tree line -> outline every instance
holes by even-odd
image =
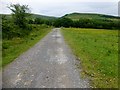
[[[33,20],[30,20],[29,23],[32,24],[44,24],[51,25],[57,27],[68,27],[83,28],[90,28],[105,29],[120,29],[120,20],[114,20],[110,19],[112,20],[108,19],[88,19],[82,18],[78,20],[75,21],[69,18],[63,17],[59,18],[58,18],[54,20],[46,20],[41,18],[37,18]]]

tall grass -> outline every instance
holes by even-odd
[[[83,29],[69,28],[65,28],[61,30],[63,31],[62,32],[65,38],[65,39],[68,43],[72,49],[74,53],[80,60],[82,67],[82,77],[87,76],[91,82],[91,86],[93,87],[102,88],[117,88],[118,86],[118,31],[109,30],[91,29]]]

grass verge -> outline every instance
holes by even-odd
[[[62,32],[66,41],[70,46],[72,48],[73,52],[80,60],[82,67],[82,76],[85,77],[87,76],[89,79],[91,83],[91,86],[95,88],[118,88],[118,31],[116,30],[109,30],[91,29],[84,29],[68,28],[64,28],[63,27]]]
[[[22,38],[16,37],[18,38],[14,38],[11,40],[6,40],[4,39],[2,43],[2,47],[3,45],[2,50],[2,67],[6,66],[8,64],[14,60],[16,58],[22,53],[29,49],[31,47],[35,44],[41,39],[48,33],[49,33],[52,28],[53,27],[49,27],[45,25],[35,25],[34,24],[33,29],[30,34]]]

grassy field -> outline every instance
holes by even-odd
[[[82,74],[83,78],[87,76],[89,78],[92,87],[103,88],[117,88],[118,86],[118,50],[118,31],[116,30],[109,30],[91,29],[85,29],[67,28],[63,28],[62,31],[63,34],[67,43],[69,44],[72,49],[74,54],[77,56],[78,60],[80,60],[82,68]]]
[[[22,53],[29,49],[31,47],[35,44],[41,39],[49,32],[50,32],[50,31],[52,27],[49,27],[45,25],[34,25],[33,28],[34,28],[33,30],[29,35],[22,38],[14,38],[11,40],[3,40],[2,45],[3,45],[2,52],[2,65],[3,67],[11,62],[16,58]]]

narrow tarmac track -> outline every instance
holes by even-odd
[[[87,88],[89,87],[89,83],[88,80],[83,79],[80,77],[80,73],[76,67],[75,65],[76,63],[75,57],[65,42],[63,36],[61,35],[60,28],[56,28],[54,29],[40,41],[30,49],[21,55],[14,61],[3,69],[2,73],[3,83],[2,81],[3,88]]]

